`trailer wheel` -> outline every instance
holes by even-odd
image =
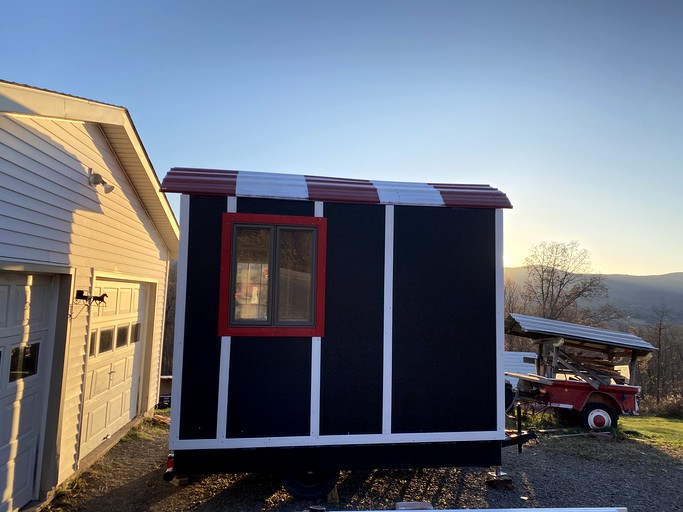
[[[334,488],[339,478],[340,470],[330,470],[328,471],[303,471],[284,474],[281,479],[283,487],[296,498],[303,499],[320,499],[326,497]]]
[[[617,426],[618,417],[614,410],[610,407],[604,404],[595,402],[591,402],[586,405],[581,412],[581,426],[588,430],[604,430],[614,428]]]

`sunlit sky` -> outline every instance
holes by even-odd
[[[0,13],[0,78],[127,107],[160,179],[173,166],[205,167],[401,181],[491,184],[507,194],[515,208],[505,212],[505,264],[521,267],[532,246],[544,241],[576,241],[591,253],[594,271],[643,275],[683,272],[683,1],[624,1],[348,0],[200,1],[147,0],[106,2],[53,0],[40,2],[5,2]],[[169,196],[177,212],[178,196]]]

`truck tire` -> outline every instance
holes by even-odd
[[[610,407],[602,403],[594,402],[589,402],[581,411],[580,423],[582,427],[588,430],[606,430],[616,428],[618,419],[616,412]]]
[[[296,498],[313,500],[325,498],[334,488],[339,478],[340,470],[330,470],[328,471],[303,471],[284,474],[281,479],[283,487]]]

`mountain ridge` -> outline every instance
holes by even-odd
[[[656,311],[663,306],[667,309],[671,320],[677,323],[683,323],[683,271],[657,275],[637,276],[625,274],[603,274],[608,291],[608,297],[584,302],[584,306],[599,306],[608,302],[625,312],[629,321],[635,324],[652,324],[656,318]],[[525,267],[505,267],[505,278],[523,285],[527,276]]]

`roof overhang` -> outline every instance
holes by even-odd
[[[172,258],[177,258],[179,233],[178,222],[165,195],[161,190],[159,180],[127,110],[123,107],[116,106],[56,92],[0,80],[0,113],[41,117],[98,124],[111,145],[155,226],[169,250]]]
[[[610,330],[520,314],[512,313],[507,318],[505,322],[505,329],[506,333],[517,336],[529,338],[538,343],[549,342],[557,343],[559,337],[567,344],[595,350],[608,349],[621,349],[633,351],[638,356],[646,355],[657,349],[652,345],[636,335],[626,332]]]

